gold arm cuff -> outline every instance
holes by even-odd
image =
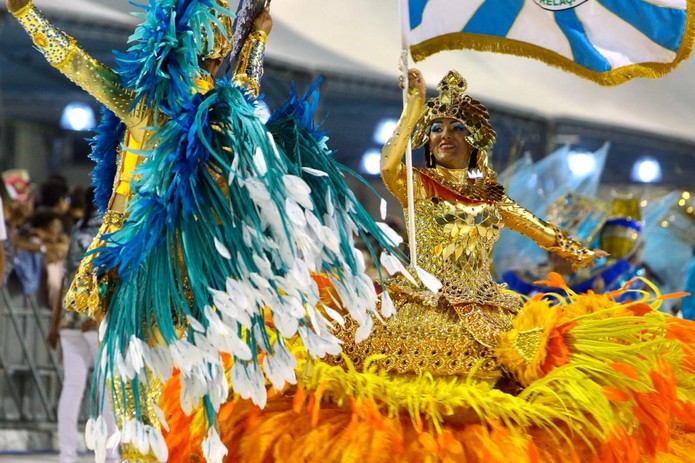
[[[267,39],[267,34],[263,31],[254,31],[248,37],[239,55],[238,61],[233,80],[239,87],[244,88],[246,92],[250,92],[253,96],[257,97],[260,92],[260,81],[263,75],[263,66],[265,46]]]
[[[266,32],[261,30],[258,30],[253,32],[248,36],[259,40],[264,44],[268,43],[267,42],[268,36]]]
[[[569,260],[574,264],[573,269],[586,266],[592,263],[594,259],[594,252],[577,242],[566,236],[558,227],[553,224],[549,224],[555,233],[556,237],[556,243],[551,246],[539,246],[545,250],[551,252]]]
[[[61,30],[52,25],[44,16],[41,11],[30,4],[17,11],[15,16],[18,20],[20,24],[30,36],[34,44],[52,66],[56,66],[64,62],[76,46],[74,39],[66,34]]]

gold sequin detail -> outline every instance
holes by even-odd
[[[114,227],[118,229],[122,228],[128,216],[124,213],[115,211],[105,211],[103,218],[103,223],[110,227]]]
[[[415,374],[426,372],[436,375],[465,375],[472,372],[478,378],[498,378],[501,372],[492,352],[501,333],[510,329],[512,320],[520,305],[520,296],[506,291],[491,278],[492,251],[502,225],[502,220],[495,203],[482,202],[466,204],[437,198],[415,200],[416,237],[419,253],[418,264],[439,279],[444,285],[437,295],[423,287],[415,286],[402,277],[390,281],[387,288],[397,311],[383,326],[376,321],[372,334],[362,343],[354,343],[355,324],[350,322],[335,334],[344,342],[343,351],[359,369],[369,356],[384,355],[375,362],[381,369],[400,374]],[[331,361],[339,364],[340,358]]]
[[[39,10],[32,6],[30,8],[21,10],[15,14],[22,27],[28,32],[36,46],[50,64],[56,66],[64,62],[68,57],[74,44],[74,40],[66,34],[51,25]]]
[[[143,414],[141,418],[144,424],[156,427],[159,427],[159,420],[156,408],[161,395],[163,384],[159,377],[147,370],[147,386],[142,386],[138,393],[139,407]],[[123,424],[125,419],[134,419],[135,415],[135,398],[132,388],[132,383],[128,382],[124,384],[116,378],[113,390],[120,391],[125,391],[126,400],[126,404],[122,403],[122,398],[118,395],[113,396],[112,405],[119,429],[123,429]],[[139,452],[133,444],[121,444],[121,453],[122,461],[126,463],[147,463],[160,461],[151,453],[144,455]]]
[[[46,46],[48,42],[46,38],[43,34],[37,33],[32,36],[32,40],[35,45],[39,48],[42,48]]]
[[[89,297],[87,293],[85,292],[81,292],[74,298],[76,311],[82,313],[86,312],[87,308],[88,308]]]
[[[248,37],[239,55],[238,61],[233,80],[236,85],[248,92],[254,97],[258,97],[260,90],[260,81],[263,75],[263,66],[265,46],[267,39],[266,33],[262,31],[253,31]]]
[[[108,298],[113,289],[113,285],[115,277],[115,271],[108,272],[100,275],[95,274],[93,266],[94,251],[105,246],[102,236],[116,231],[122,228],[127,218],[125,213],[113,211],[106,211],[99,232],[90,245],[78,267],[77,271],[70,286],[65,295],[64,306],[68,310],[84,313],[99,321],[105,316],[108,303]]]
[[[453,305],[468,303],[498,307],[514,312],[518,310],[520,303],[517,295],[507,293],[492,279],[491,270],[493,249],[503,223],[495,204],[482,203],[468,205],[435,198],[429,200],[419,200],[415,201],[416,235],[418,253],[418,265],[439,278],[444,285],[441,291],[448,301]]]
[[[379,355],[384,357],[374,361],[380,369],[399,374],[418,374],[426,372],[435,375],[465,375],[474,370],[477,378],[493,379],[500,376],[499,366],[490,349],[479,343],[472,334],[466,320],[462,320],[451,307],[444,310],[440,307],[428,307],[417,300],[410,300],[406,294],[393,301],[398,307],[398,314],[387,321],[386,325],[375,324],[370,336],[359,344],[354,341],[355,324],[350,319],[336,335],[344,341],[343,351],[358,370],[363,366],[366,359],[371,356]],[[331,363],[340,364],[341,358],[336,357],[327,360]]]
[[[540,348],[543,332],[543,328],[535,328],[519,332],[517,337],[514,343],[514,347],[522,358],[529,363],[534,359]]]

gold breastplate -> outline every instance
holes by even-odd
[[[374,355],[383,355],[375,362],[379,367],[388,371],[403,374],[466,375],[472,372],[477,378],[494,379],[501,375],[493,352],[499,334],[511,328],[511,321],[520,306],[519,296],[506,291],[491,278],[490,269],[493,246],[499,236],[502,220],[494,202],[460,202],[438,198],[415,200],[416,234],[419,266],[438,277],[444,286],[436,295],[425,288],[414,286],[401,277],[389,282],[388,290],[397,312],[383,325],[376,322],[370,338],[360,343],[354,343],[354,323],[348,322],[345,328],[338,331],[337,336],[344,341],[344,352],[357,367],[362,366],[367,358]]]

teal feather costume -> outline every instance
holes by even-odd
[[[378,299],[353,240],[355,235],[373,237],[383,247],[392,248],[394,244],[357,201],[345,183],[343,170],[333,160],[322,133],[312,124],[319,93],[314,87],[302,99],[294,94],[265,126],[254,114],[254,102],[230,81],[223,80],[205,94],[191,92],[193,77],[203,74],[196,57],[202,55],[200,31],[209,30],[221,9],[215,0],[151,0],[143,16],[145,20],[131,38],[132,48],[118,57],[120,81],[151,107],[160,123],[149,129],[153,136],[137,154],[145,159],[137,169],[124,227],[102,238],[107,244],[94,252],[94,267],[102,274],[118,274],[108,289],[108,310],[101,328],[102,344],[95,374],[97,386],[111,384],[115,403],[131,414],[124,421],[120,441],[133,443],[143,454],[151,451],[160,458],[165,457],[158,424],[144,421],[143,400],[154,377],[167,379],[175,366],[183,377],[181,401],[185,411],[203,404],[212,427],[207,446],[219,441],[214,431],[215,414],[230,389],[262,407],[266,400],[266,379],[279,389],[286,383],[295,383],[294,360],[285,347],[285,341],[298,335],[311,355],[339,354],[340,346],[328,327],[334,322],[343,323],[337,312],[331,321],[317,309],[321,303],[313,274],[326,275],[340,297],[344,311],[360,324],[368,324]],[[88,427],[89,441],[104,442],[101,421],[91,420]],[[97,140],[98,158],[107,162],[113,143]],[[104,165],[95,179],[100,192],[112,179]],[[231,384],[226,379],[220,353],[232,355]],[[113,118],[104,117],[104,125],[114,126]],[[265,323],[269,312],[273,328]],[[109,129],[97,131],[101,138]]]

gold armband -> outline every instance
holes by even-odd
[[[255,97],[259,96],[260,88],[260,81],[263,74],[263,66],[265,46],[267,39],[267,34],[262,31],[254,31],[248,37],[239,55],[238,61],[234,76],[234,83]]]
[[[64,63],[76,47],[74,39],[50,23],[39,10],[30,3],[13,14],[31,37],[34,44],[45,57],[50,64],[57,67]]]
[[[568,237],[556,226],[553,224],[549,224],[555,233],[556,239],[556,243],[552,246],[539,246],[545,250],[551,252],[565,258],[573,263],[573,268],[583,267],[592,263],[595,257],[594,252]]]

